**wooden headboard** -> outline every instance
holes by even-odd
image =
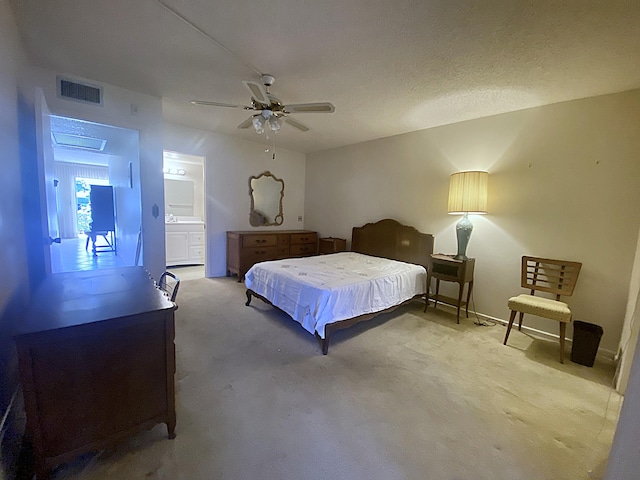
[[[433,252],[434,237],[430,234],[421,233],[413,227],[403,225],[393,219],[386,219],[373,223],[369,223],[361,227],[353,227],[351,250],[356,252],[374,256],[392,259],[415,264],[422,265],[429,271],[431,261],[430,256]]]

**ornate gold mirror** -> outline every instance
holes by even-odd
[[[268,171],[266,171],[259,175],[250,177],[249,182],[249,191],[251,199],[250,222],[251,226],[277,226],[282,224],[284,220],[283,213],[284,181],[276,177]]]

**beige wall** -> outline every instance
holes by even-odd
[[[174,152],[205,157],[206,234],[207,246],[206,275],[210,277],[226,275],[226,230],[239,230],[300,229],[305,228],[305,221],[298,221],[298,217],[303,215],[305,198],[305,158],[303,154],[279,148],[275,160],[265,152],[264,137],[256,135],[256,142],[252,142],[214,133],[171,124],[164,124],[164,148]],[[252,227],[249,222],[250,202],[248,178],[265,171],[269,171],[285,182],[283,206],[284,222],[281,227]]]
[[[435,128],[308,155],[305,198],[306,227],[327,235],[350,238],[351,227],[390,216],[436,236],[435,252],[456,253],[455,224],[460,218],[446,214],[449,174],[462,170],[481,169],[489,171],[489,216],[472,216],[474,229],[467,254],[477,258],[474,295],[476,308],[481,313],[502,319],[509,317],[506,302],[509,296],[523,292],[519,286],[520,257],[525,254],[582,261],[583,269],[574,296],[568,300],[577,319],[602,325],[605,331],[600,347],[616,352],[623,324],[640,218],[640,90],[563,103]],[[524,324],[556,334],[557,322],[531,319]]]

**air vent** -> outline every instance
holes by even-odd
[[[88,84],[80,83],[58,76],[57,79],[57,88],[59,97],[96,105],[102,105],[102,88]]]
[[[103,151],[105,147],[107,140],[98,138],[58,132],[52,132],[52,138],[56,146],[89,150],[98,151]]]

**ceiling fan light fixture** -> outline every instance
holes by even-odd
[[[260,114],[256,115],[252,118],[252,123],[257,134],[262,134],[267,129],[272,132],[277,133],[281,129],[282,125],[282,119],[275,115],[272,110],[265,109],[260,112]]]
[[[270,129],[275,133],[278,133],[282,125],[282,119],[275,116],[270,116],[268,120],[268,124]]]
[[[323,102],[292,104],[286,104],[281,101],[269,91],[275,80],[273,76],[266,74],[262,74],[262,85],[251,81],[242,82],[251,94],[251,106],[218,102],[194,100],[190,103],[201,105],[206,105],[220,107],[238,108],[251,111],[252,115],[238,125],[238,129],[249,129],[253,124],[256,134],[266,133],[267,140],[271,134],[279,132],[284,122],[303,132],[307,132],[311,128],[287,115],[297,113],[332,113],[336,110],[331,102]]]
[[[265,131],[264,130],[265,123],[261,115],[257,115],[253,117],[252,122],[255,130],[257,134],[261,134]]]

